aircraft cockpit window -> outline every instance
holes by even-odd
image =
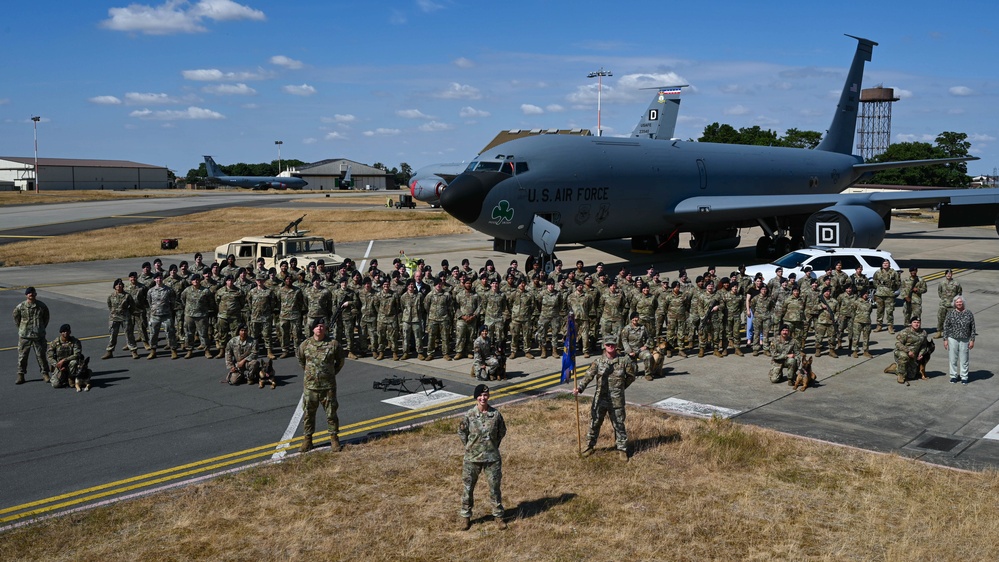
[[[504,162],[495,162],[479,161],[474,171],[483,172],[502,172],[511,173],[513,172],[503,169],[502,169]]]
[[[516,174],[520,174],[524,173],[528,171],[528,166],[527,162],[516,162]]]

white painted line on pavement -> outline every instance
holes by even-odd
[[[999,440],[999,425],[996,426],[983,437],[986,439]]]
[[[303,409],[304,401],[304,393],[300,398],[298,405],[280,441],[286,441],[292,438],[300,424],[304,413]],[[271,459],[281,459],[286,455],[286,451],[280,450],[272,455]],[[278,444],[277,448],[282,449],[285,445]]]
[[[709,419],[716,415],[722,418],[729,418],[742,413],[737,410],[706,404],[702,404],[676,398],[669,398],[652,404],[653,407],[687,416]]]
[[[373,245],[374,240],[371,240],[365,252],[359,267],[358,266],[357,271],[362,272],[362,276],[364,274],[364,270],[365,264],[371,252]]]

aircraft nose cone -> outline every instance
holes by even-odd
[[[499,173],[488,173],[466,172],[456,177],[441,193],[440,202],[445,211],[466,224],[471,224],[479,218],[485,198],[494,186],[510,176]]]

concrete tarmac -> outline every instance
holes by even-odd
[[[0,524],[175,482],[270,458],[295,412],[301,393],[301,370],[293,358],[276,361],[280,386],[275,390],[222,385],[223,359],[134,360],[117,350],[115,359],[100,361],[106,341],[106,300],[113,279],[137,269],[142,259],[0,269],[0,307],[10,310],[23,299],[23,286],[34,285],[52,312],[48,338],[56,338],[59,324],[70,322],[92,360],[95,388],[89,393],[55,390],[41,383],[33,357],[29,363],[29,384],[13,386],[17,335],[11,322],[0,323],[0,379],[8,388],[0,393],[0,423],[5,435],[1,464],[6,484],[0,492]],[[668,358],[664,377],[649,382],[640,378],[627,392],[628,402],[684,415],[720,415],[798,435],[883,452],[892,452],[938,464],[976,470],[999,467],[999,385],[994,375],[999,356],[993,334],[997,333],[999,247],[993,228],[938,229],[930,222],[897,219],[881,248],[892,252],[901,267],[918,266],[920,275],[934,280],[944,268],[954,267],[980,334],[971,355],[971,385],[948,384],[946,353],[939,341],[929,367],[930,380],[901,385],[882,370],[893,361],[894,337],[885,332],[872,334],[873,359],[819,357],[814,364],[819,384],[803,393],[768,381],[768,357]],[[377,361],[367,358],[348,362],[339,379],[341,435],[355,441],[429,418],[458,413],[471,406],[470,361]],[[638,275],[651,263],[673,280],[681,266],[693,277],[714,264],[723,276],[741,263],[754,264],[755,231],[739,249],[707,254],[631,255],[627,241],[602,242],[599,249],[575,246],[557,251],[568,269],[580,258],[589,270],[600,260],[614,274],[623,262]],[[402,250],[411,258],[422,257],[437,270],[442,258],[456,265],[466,256],[476,268],[491,258],[503,272],[512,256],[493,252],[491,241],[477,233],[443,238],[375,241],[367,258],[377,257],[384,268]],[[556,388],[559,359],[531,360],[520,357],[507,364],[512,379],[496,386],[506,399]],[[404,406],[389,401],[400,393],[374,389],[371,383],[393,376],[413,378],[423,375],[441,378],[455,399]],[[933,333],[937,308],[936,281],[931,279],[924,303],[924,328]],[[337,244],[338,253],[361,262],[368,250],[368,243]],[[163,256],[167,265],[192,256]],[[230,455],[231,461],[201,462]],[[896,324],[901,323],[901,306],[897,307]],[[591,361],[579,356],[581,367]],[[419,385],[407,380],[410,391]]]

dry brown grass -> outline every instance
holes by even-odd
[[[556,397],[501,408],[510,428],[504,445],[504,502],[511,520],[509,531],[496,531],[488,518],[488,495],[480,481],[472,530],[456,531],[460,487],[461,450],[453,419],[347,449],[339,455],[323,451],[176,491],[47,521],[0,536],[0,558],[10,560],[316,560],[682,560],[994,560],[999,558],[999,514],[996,509],[998,473],[967,474],[898,458],[824,445],[726,421],[683,420],[645,409],[629,409],[628,428],[635,451],[630,463],[624,465],[608,450],[612,443],[606,426],[595,457],[578,459],[572,402]]]
[[[39,193],[29,192],[0,192],[0,205],[71,203],[75,202],[104,201],[122,199],[180,197],[193,196],[190,191],[182,190],[139,190],[119,191],[105,190],[55,191],[43,191]]]
[[[217,246],[245,236],[275,233],[302,214],[302,210],[284,209],[231,208],[160,220],[151,223],[116,227],[54,237],[0,245],[0,265],[15,266],[141,257],[168,253],[179,254],[205,253],[207,262],[211,261],[209,255]],[[364,240],[447,235],[470,232],[469,228],[446,213],[436,212],[413,213],[394,210],[308,210],[301,227],[310,230],[310,234],[332,238],[338,243]],[[169,253],[159,248],[162,238],[181,238],[178,249]]]
[[[293,202],[301,202],[308,201],[310,204],[315,203],[321,204],[325,203],[332,204],[351,204],[364,205],[385,206],[388,199],[394,203],[399,200],[398,195],[405,192],[395,191],[382,191],[383,195],[353,194],[327,198],[311,198],[291,201]],[[418,206],[426,206],[426,204],[417,202]]]

